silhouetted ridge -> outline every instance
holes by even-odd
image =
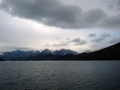
[[[118,43],[116,44],[103,49],[90,53],[85,53],[77,55],[71,58],[73,60],[120,60],[120,43]]]

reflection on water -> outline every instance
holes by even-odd
[[[14,61],[12,62],[0,62],[0,90],[26,90],[24,89],[31,90],[120,90],[120,61],[33,61],[24,61],[18,62]]]

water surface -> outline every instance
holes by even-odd
[[[8,62],[10,61],[6,61],[4,62],[0,62],[0,90],[25,90],[23,89],[32,90],[120,90],[120,61],[14,61]]]

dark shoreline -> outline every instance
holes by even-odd
[[[34,61],[120,61],[120,60],[34,60],[34,61],[32,61],[33,63]],[[14,61],[7,61],[7,60],[6,61],[1,61],[1,62],[14,62]],[[29,62],[28,60],[23,60]],[[16,62],[21,62],[21,61],[16,61]],[[31,62],[31,61],[30,61]]]

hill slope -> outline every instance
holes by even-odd
[[[120,43],[118,43],[116,44],[103,49],[90,53],[85,53],[77,55],[72,57],[71,60],[120,60]]]

